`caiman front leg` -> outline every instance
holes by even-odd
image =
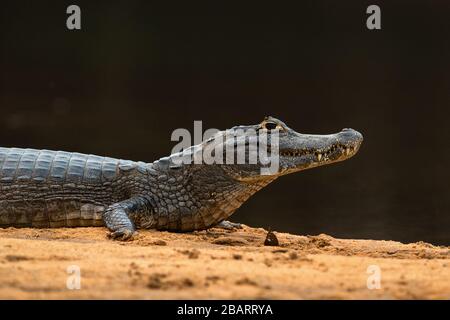
[[[148,209],[148,207],[143,199],[136,197],[137,198],[132,198],[110,205],[106,210],[103,215],[103,220],[106,226],[111,232],[108,236],[110,238],[123,241],[131,239],[136,232],[136,227],[134,221],[132,221],[132,217],[134,213]]]

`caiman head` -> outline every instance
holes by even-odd
[[[288,127],[286,124],[279,120],[268,116],[260,125],[260,129],[270,130],[275,127],[279,132],[279,148],[280,166],[279,175],[303,170],[346,160],[352,157],[358,152],[363,140],[362,134],[350,128],[344,128],[341,132],[325,135],[305,134],[299,133]]]
[[[218,167],[231,178],[238,181],[249,182],[268,179],[272,180],[277,177],[291,173],[343,161],[352,157],[358,152],[363,140],[362,134],[352,129],[346,128],[337,133],[324,135],[298,133],[289,127],[282,121],[269,116],[257,125],[237,126],[227,130],[219,131],[201,143],[178,153],[173,154],[164,161],[172,168],[189,167],[195,166],[199,170],[206,172],[212,170],[217,173]]]
[[[249,182],[261,179],[273,179],[279,176],[349,159],[357,153],[363,140],[363,136],[358,132],[352,129],[346,128],[337,133],[324,135],[308,134],[299,133],[287,126],[284,122],[269,116],[259,124],[247,126],[236,126],[229,130],[219,132],[214,136],[201,144],[203,150],[216,148],[224,151],[221,167],[225,172],[236,180]],[[235,161],[225,162],[227,150],[231,150],[234,154],[230,158]],[[245,161],[237,162],[239,151],[245,151]],[[261,153],[265,149],[267,156],[264,162]],[[257,158],[257,162],[250,163],[250,159]]]

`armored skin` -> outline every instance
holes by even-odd
[[[179,163],[180,154],[174,154],[151,163],[137,162],[70,152],[12,148],[0,148],[0,227],[32,227],[41,228],[64,227],[105,226],[111,231],[110,236],[115,239],[126,240],[132,237],[138,227],[182,232],[205,229],[219,224],[224,227],[232,227],[236,225],[225,220],[252,195],[274,180],[283,175],[348,159],[358,151],[363,139],[361,134],[351,129],[344,129],[339,133],[327,135],[310,135],[297,133],[277,118],[266,117],[260,124],[231,128],[250,133],[243,140],[267,133],[269,150],[272,137],[276,132],[278,138],[277,145],[279,165],[275,172],[263,175],[261,169],[268,164],[256,163]],[[236,141],[243,137],[231,138],[222,131],[215,136],[222,139],[209,139],[184,151],[182,155],[191,159],[204,147],[221,145],[232,146],[237,153]],[[245,154],[248,159],[254,150],[245,143]]]

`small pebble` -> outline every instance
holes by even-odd
[[[267,246],[279,246],[279,242],[276,236],[272,231],[268,231],[266,238],[264,242],[264,245]]]

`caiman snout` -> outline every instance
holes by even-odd
[[[350,145],[354,147],[359,147],[363,140],[363,138],[362,134],[355,130],[350,128],[345,128],[339,133],[338,134],[338,139],[342,144],[346,145]]]
[[[331,145],[325,153],[326,156],[324,158],[327,160],[337,161],[341,161],[346,159],[354,155],[358,150],[363,140],[362,134],[357,131],[350,128],[344,128],[341,132],[337,133],[335,142],[332,142]],[[321,161],[322,157],[321,158],[319,154],[318,160]]]

